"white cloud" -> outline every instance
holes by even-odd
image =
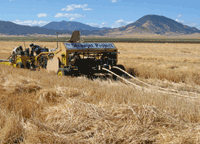
[[[176,21],[180,23],[184,23],[184,21],[182,20],[176,19]]]
[[[198,23],[192,23],[188,24],[190,27],[194,27],[198,25]]]
[[[86,4],[80,5],[72,4],[71,5],[67,5],[66,8],[63,8],[60,10],[65,11],[74,11],[74,9],[78,9],[89,10],[93,10],[90,8],[86,8],[89,6]]]
[[[86,23],[89,25],[93,27],[96,27],[100,28],[104,27],[108,27],[108,23],[106,22],[102,22],[102,24],[94,23]]]
[[[135,22],[133,21],[130,21],[126,22],[126,24],[129,24]]]
[[[63,17],[65,15],[62,13],[57,13],[55,16],[56,18]]]
[[[196,23],[187,23],[185,24],[191,27],[194,27],[200,30],[200,24]]]
[[[115,28],[127,25],[128,24],[133,23],[133,21],[125,21],[122,19],[115,21],[113,25],[110,27]]]
[[[71,20],[69,21],[73,21],[77,19],[73,17],[69,19]]]
[[[39,13],[41,14],[37,14],[38,18],[43,17],[47,17],[47,14],[45,13]]]
[[[133,21],[125,21],[122,19],[119,20],[114,22],[115,23],[111,25],[111,27],[111,28],[115,28],[127,25],[131,23],[133,23]],[[100,28],[104,27],[110,27],[110,26],[108,26],[108,23],[106,22],[102,22],[101,24],[95,23],[86,23],[89,25],[95,27],[99,27]]]
[[[112,3],[116,3],[118,1],[116,0],[112,0]]]
[[[189,26],[190,27],[194,27],[198,29],[200,29],[200,24],[196,23],[193,23],[181,20],[178,19],[174,20],[185,25]]]
[[[94,10],[90,8],[89,8],[85,8],[82,10]]]
[[[96,23],[86,23],[86,24],[91,26],[94,27],[100,27],[100,24]]]
[[[62,17],[70,18],[70,21],[75,20],[78,18],[85,17],[85,15],[76,14],[64,13],[58,13],[54,16],[57,18]]]
[[[108,27],[108,23],[106,22],[102,22],[101,27]]]
[[[41,21],[35,20],[29,20],[21,21],[17,19],[14,21],[13,20],[14,23],[22,25],[35,26],[42,26],[47,24],[51,21],[45,21],[39,20]]]
[[[180,14],[176,17],[181,17],[183,15],[181,14]]]

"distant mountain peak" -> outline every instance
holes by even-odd
[[[157,15],[149,14],[151,15],[146,15],[142,17],[135,22],[125,26],[126,27],[120,27],[119,30],[121,31],[125,31],[129,29],[130,32],[130,30],[131,26],[133,31],[137,29],[141,29],[142,26],[142,29],[147,30],[150,32],[158,34],[173,33],[187,34],[200,33],[199,29],[193,28],[178,22],[174,20],[161,15]],[[142,31],[140,30],[140,32],[144,32]]]

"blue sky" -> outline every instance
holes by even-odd
[[[151,0],[147,1],[143,0],[1,0],[0,9],[0,20],[7,21],[11,21],[18,24],[25,25],[36,26],[34,25],[42,26],[52,21],[63,21],[61,20],[70,21],[75,21],[79,22],[93,26],[100,27],[110,27],[114,28],[118,27],[123,26],[136,21],[140,18],[145,15],[151,14],[162,15],[175,20],[186,25],[193,26],[200,29],[200,1],[196,0],[184,1],[176,0],[169,0],[165,1],[159,0]]]

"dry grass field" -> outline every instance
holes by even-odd
[[[31,71],[0,65],[0,143],[84,143],[141,143],[145,144],[150,143],[200,143],[200,103],[199,99],[200,93],[200,88],[199,84],[200,78],[200,71],[199,67],[200,63],[200,45],[194,44],[170,44],[114,43],[120,52],[119,59],[119,63],[125,65],[127,71],[133,74],[138,78],[146,83],[168,89],[173,89],[178,94],[191,96],[191,98],[177,97],[168,93],[161,93],[152,87],[151,91],[146,91],[145,86],[131,79],[131,81],[143,87],[143,90],[139,90],[131,85],[110,80],[105,81],[97,79],[92,81],[82,77],[75,78],[67,77],[59,77],[54,74],[49,74],[45,70],[37,71]],[[0,42],[0,59],[5,58],[8,56],[13,47],[24,44],[21,42]],[[56,48],[56,43],[34,42],[37,44],[52,48]],[[26,42],[26,48],[31,43]],[[191,99],[194,97],[198,99]]]

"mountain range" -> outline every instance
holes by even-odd
[[[68,21],[63,21],[59,22],[51,22],[44,26],[41,27],[44,28],[58,30],[67,30],[71,31],[78,30],[90,30],[88,31],[96,30],[111,29],[111,28],[104,27],[104,28],[93,27],[79,22],[72,21],[66,22]]]
[[[82,35],[98,35],[103,36],[126,35],[132,35],[136,33],[145,34],[154,34],[165,35],[169,33],[182,34],[189,34],[200,33],[200,30],[194,27],[190,27],[174,20],[166,17],[165,16],[153,15],[145,15],[136,21],[136,22],[128,24],[128,25],[117,28],[100,28],[94,27],[78,22],[65,21],[57,22],[51,22],[44,26],[40,27],[19,25],[12,22],[6,21],[0,21],[0,34],[13,35],[19,35],[36,34],[55,35],[57,31],[60,34],[71,34],[75,30],[80,30]]]

